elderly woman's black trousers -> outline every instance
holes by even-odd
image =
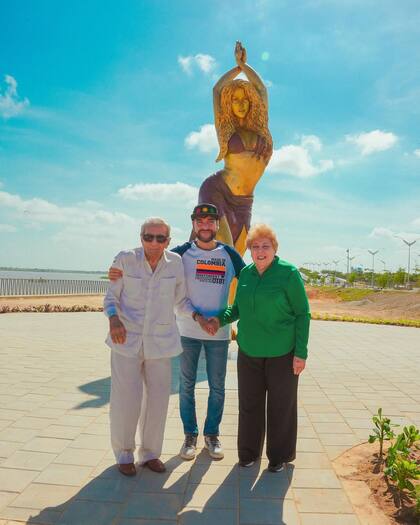
[[[257,460],[262,455],[265,433],[267,434],[266,452],[270,463],[274,465],[295,460],[296,453],[297,425],[297,397],[298,377],[293,372],[293,352],[280,357],[259,358],[251,357],[239,350],[237,363],[238,377],[239,411],[238,446],[239,460],[244,462]]]

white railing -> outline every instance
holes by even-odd
[[[38,295],[42,296],[47,295],[95,295],[107,293],[109,282],[104,280],[73,280],[51,279],[42,279],[44,278],[35,279],[0,278],[0,296],[23,296]]]

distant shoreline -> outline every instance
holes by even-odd
[[[87,274],[107,274],[107,271],[77,270],[71,270],[53,269],[31,268],[27,268],[5,267],[0,267],[0,271],[10,271],[35,272],[44,273],[48,272],[53,273],[66,273]]]

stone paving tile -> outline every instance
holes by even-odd
[[[2,463],[2,467],[11,468],[34,470],[40,471],[47,467],[56,457],[56,454],[52,454],[43,452],[38,452],[19,450],[21,451],[17,451]]]
[[[298,513],[294,502],[289,500],[263,499],[240,499],[240,525],[280,525],[284,524],[291,525],[298,525],[300,522]]]
[[[184,494],[188,483],[189,471],[170,471],[158,476],[147,468],[143,468],[137,476],[136,482],[133,489],[135,492],[156,493],[163,491],[167,493]]]
[[[234,509],[238,508],[238,492],[236,486],[223,483],[219,485],[207,485],[203,483],[199,484],[188,484],[183,501],[183,507],[202,507],[211,508]]]
[[[293,466],[297,468],[307,468],[311,469],[313,468],[317,469],[318,468],[322,469],[327,468],[331,468],[331,464],[328,456],[324,453],[300,452],[296,458],[293,462]]]
[[[313,426],[316,432],[320,434],[330,434],[335,433],[333,434],[351,433],[351,429],[348,425],[344,423],[334,422],[335,423],[329,422],[313,422]]]
[[[39,511],[38,509],[22,508],[10,506],[0,510],[0,516],[8,520],[6,523],[9,525],[10,523],[22,525],[22,522],[27,523],[27,520],[30,524],[51,525],[56,525],[62,513],[61,511],[57,511],[46,509]]]
[[[178,521],[168,520],[159,520],[137,519],[129,519],[121,518],[123,519],[119,519],[118,518],[114,525],[178,525]],[[201,520],[200,523],[202,523]]]
[[[82,431],[82,427],[65,426],[59,425],[51,425],[37,432],[37,437],[44,437],[65,439],[74,440]]]
[[[294,468],[292,475],[292,488],[341,488],[341,485],[333,469],[317,469],[313,468],[309,469]]]
[[[73,448],[87,449],[98,450],[108,450],[110,446],[110,441],[108,436],[102,436],[86,434],[83,433],[71,442],[70,447]]]
[[[15,451],[19,449],[22,445],[21,443],[4,441],[0,441],[0,458],[7,458],[11,456]]]
[[[292,491],[286,469],[278,473],[264,472],[259,477],[255,479],[252,477],[240,477],[239,492],[241,498],[256,498],[261,499],[266,498],[277,499],[275,498],[286,499],[293,499]]]
[[[299,438],[298,436],[297,445],[297,452],[323,452],[324,450],[320,440],[316,439]]]
[[[0,491],[0,510],[8,505],[18,496],[18,492],[12,492]]]
[[[13,502],[13,507],[19,507],[35,509],[43,509],[46,507],[53,507],[61,505],[65,503],[77,493],[78,488],[68,486],[30,483]]]
[[[121,507],[118,503],[106,502],[101,502],[100,506],[96,502],[90,501],[71,501],[57,523],[59,525],[113,525],[117,516],[121,511]]]
[[[22,449],[24,450],[33,451],[54,453],[59,453],[63,451],[71,442],[70,440],[61,439],[57,438],[35,437],[24,445]]]
[[[26,417],[26,416],[13,423],[12,428],[36,429],[42,429],[51,424],[50,420],[45,418],[30,417],[30,416]]]
[[[16,492],[20,492],[25,489],[25,487],[29,485],[33,479],[39,475],[38,471],[23,470],[15,469],[7,469],[0,467],[0,490],[5,491]]]
[[[324,513],[346,513],[353,514],[353,509],[345,493],[342,489],[301,488],[294,488],[294,493],[296,500],[297,507],[299,512]]]
[[[320,434],[319,437],[320,440],[323,445],[347,445],[348,448],[356,444],[360,441],[355,435],[354,433],[350,433],[346,434],[342,433],[335,434]]]
[[[43,470],[38,477],[33,480],[37,483],[63,485],[75,486],[80,487],[87,479],[92,470],[92,467],[85,467],[72,465],[56,464],[52,464]]]
[[[37,431],[32,429],[28,429],[16,428],[9,427],[4,430],[0,432],[0,441],[4,441],[24,443],[31,440],[36,435]]]
[[[179,525],[216,525],[214,524],[223,525],[233,525],[237,523],[237,509],[232,509],[202,508],[195,508],[189,507],[182,510],[179,514]],[[149,525],[154,525],[159,523],[169,525],[169,522],[159,522],[151,521],[146,523]]]
[[[81,449],[67,448],[60,454],[57,457],[54,461],[54,463],[60,463],[72,465],[89,466],[93,467],[97,465],[101,462],[105,455],[105,451],[101,450],[87,450]]]
[[[301,525],[362,525],[358,519],[355,515],[347,514],[335,515],[327,514],[301,514]]]
[[[237,483],[238,475],[238,466],[229,466],[218,463],[216,464],[213,462],[208,464],[195,464],[191,466],[189,481],[195,484],[201,483],[208,484],[214,484],[218,485],[222,483],[225,484],[233,484]]]
[[[137,518],[160,519],[175,520],[182,506],[183,495],[177,494],[164,494],[160,493],[152,494],[144,494],[135,492],[137,493],[129,495],[128,500],[123,509],[123,517],[128,518]]]
[[[4,430],[2,429],[9,427],[11,424],[12,426],[13,421],[9,420],[0,420],[0,430]]]
[[[121,503],[125,502],[127,498],[127,495],[133,492],[136,479],[133,477],[123,477],[121,476],[117,479],[112,479],[100,478],[92,479],[76,494],[75,499],[80,500],[85,500],[101,502],[108,502],[106,501]]]
[[[333,413],[318,413],[312,414],[308,416],[310,420],[312,423],[319,422],[344,422],[344,418],[337,412]]]

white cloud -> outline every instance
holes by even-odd
[[[300,145],[287,145],[282,147],[274,152],[268,167],[269,171],[275,173],[282,173],[302,178],[312,177],[333,169],[334,165],[333,161],[329,159],[325,159],[314,162],[311,156],[310,150],[318,152],[322,149],[322,142],[316,135],[309,135],[307,136],[302,136]]]
[[[110,212],[94,208],[90,209],[83,205],[61,207],[44,199],[34,198],[25,200],[18,195],[14,195],[0,190],[0,208],[7,209],[13,213],[15,218],[23,220],[29,225],[52,224],[78,225],[82,229],[89,224],[100,224],[110,226],[115,226],[132,225],[137,223],[134,219],[123,213],[117,212]]]
[[[315,135],[303,135],[301,141],[301,146],[307,149],[311,149],[314,151],[320,151],[322,148],[322,143],[320,139]]]
[[[363,156],[366,156],[376,152],[388,150],[396,144],[399,138],[392,132],[386,132],[378,130],[374,130],[374,131],[363,133],[356,135],[346,135],[346,141],[354,144],[359,147]]]
[[[23,99],[19,99],[17,91],[17,82],[13,77],[9,75],[5,75],[5,79],[6,87],[3,94],[0,87],[0,114],[3,118],[7,119],[18,115],[22,113],[27,106],[29,106],[29,101],[27,98]]]
[[[192,149],[196,148],[200,151],[206,153],[213,151],[217,151],[218,145],[217,137],[215,128],[213,124],[205,124],[200,127],[199,131],[194,131],[189,133],[185,139],[185,144],[187,148]]]
[[[174,183],[145,183],[131,184],[118,190],[118,194],[125,199],[130,200],[141,200],[159,202],[170,200],[176,203],[188,204],[197,202],[198,192],[198,188],[181,182]]]
[[[395,233],[391,230],[387,228],[383,227],[375,227],[371,232],[368,237],[378,238],[382,237],[389,238],[395,238]]]
[[[380,238],[386,238],[395,240],[402,243],[401,239],[405,239],[406,241],[411,242],[420,239],[420,233],[412,232],[395,232],[389,228],[381,227],[375,227],[369,235],[369,237]],[[413,221],[413,225],[420,226],[420,219]],[[418,221],[418,224],[415,223]]]
[[[0,224],[0,233],[12,233],[17,231],[17,228],[14,226],[7,224]]]
[[[215,58],[210,55],[200,53],[195,55],[182,56],[178,56],[178,62],[182,69],[186,74],[191,75],[196,67],[197,68],[207,75],[213,72],[217,66]]]
[[[415,151],[413,152],[415,156],[420,157],[420,149],[415,149],[417,150],[413,150]]]

